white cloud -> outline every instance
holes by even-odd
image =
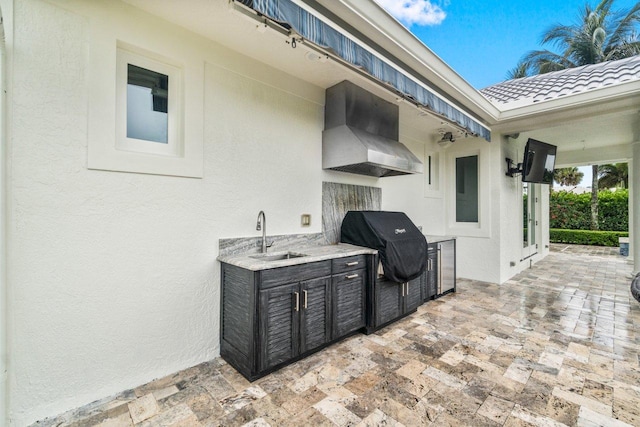
[[[446,12],[438,5],[433,3],[429,0],[376,0],[378,3],[397,19],[408,26],[415,24],[422,25],[439,25],[446,17]]]

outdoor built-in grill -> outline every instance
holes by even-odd
[[[376,249],[378,253],[374,267],[377,271],[372,275],[369,285],[368,300],[367,332],[371,332],[415,310],[422,303],[421,282],[427,263],[427,242],[425,237],[410,219],[403,212],[373,211],[349,211],[342,222],[341,233],[341,242]]]

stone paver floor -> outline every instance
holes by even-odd
[[[116,398],[95,403],[53,419],[43,420],[36,425],[113,426],[278,426],[415,426],[419,425],[520,426],[640,426],[640,305],[630,296],[631,264],[614,249],[553,245],[550,256],[502,285],[464,280],[458,281],[458,292],[421,306],[416,313],[370,336],[358,334],[251,384],[219,358],[120,394]]]

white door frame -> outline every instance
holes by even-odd
[[[522,183],[522,201],[524,198],[524,189],[526,184],[527,192],[527,207],[524,206],[524,201],[522,204],[521,217],[523,221],[522,225],[524,229],[524,217],[527,213],[528,224],[527,222],[527,243],[525,246],[523,238],[522,256],[521,261],[529,258],[538,253],[538,244],[540,240],[540,204],[539,200],[540,194],[540,189],[538,184],[528,183]],[[520,234],[524,237],[523,233]]]

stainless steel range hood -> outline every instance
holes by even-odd
[[[399,115],[399,107],[380,98],[348,81],[344,81],[326,90],[325,127],[323,134],[323,168],[340,171],[379,177],[402,175],[414,173],[423,173],[423,164],[408,148],[398,141]]]

